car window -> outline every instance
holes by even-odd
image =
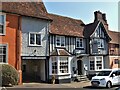
[[[118,70],[118,76],[120,76],[120,70]]]
[[[117,75],[118,77],[118,71],[114,71],[111,75],[112,78],[113,76],[114,73],[116,77]]]

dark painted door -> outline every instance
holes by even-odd
[[[79,60],[77,62],[78,74],[78,75],[82,75],[82,62],[83,61]]]

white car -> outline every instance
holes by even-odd
[[[120,69],[116,68],[118,69],[104,69],[99,72],[96,76],[92,77],[92,78],[91,82],[92,86],[99,87],[106,87],[110,88],[114,85],[120,85]]]

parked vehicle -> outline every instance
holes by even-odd
[[[114,85],[120,85],[120,69],[116,68],[117,69],[104,69],[99,72],[96,76],[92,77],[91,84],[92,86],[97,87],[105,87],[110,88]]]

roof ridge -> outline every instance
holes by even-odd
[[[79,21],[80,21],[84,22],[80,19],[76,19],[71,17],[59,15],[58,14],[48,13],[48,15],[52,15],[65,18],[71,19]]]

